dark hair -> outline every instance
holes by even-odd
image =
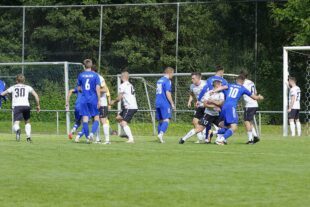
[[[192,72],[191,75],[192,77],[194,75],[200,77],[202,76],[200,72]]]
[[[239,74],[244,76],[246,79],[248,76],[248,72],[245,70],[241,70]]]
[[[244,75],[241,75],[237,76],[236,80],[240,80],[244,81],[245,80],[245,76]]]
[[[95,65],[94,64],[91,68],[91,70],[97,73],[97,69]]]
[[[225,69],[220,65],[218,65],[215,67],[216,71],[217,72]]]
[[[295,82],[296,84],[296,78],[292,76],[290,76],[289,75],[288,80],[291,80]]]

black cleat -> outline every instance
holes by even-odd
[[[260,141],[259,137],[254,137],[254,143],[256,143]]]
[[[20,129],[16,131],[16,141],[19,142],[20,140],[21,130]]]
[[[246,143],[246,144],[251,145],[251,144],[255,144],[254,141],[249,141],[247,142]]]
[[[25,140],[29,143],[32,143],[32,141],[30,137],[29,137]]]
[[[179,144],[184,144],[185,142],[182,138],[179,140]]]

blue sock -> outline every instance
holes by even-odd
[[[222,128],[218,130],[218,134],[225,134],[225,133],[227,130],[227,128]]]
[[[224,135],[225,140],[226,139],[233,135],[233,131],[231,129],[227,129]]]
[[[99,124],[99,121],[94,120],[96,121],[93,122],[92,129],[92,133],[95,134],[97,132]]]
[[[83,128],[82,130],[87,138],[89,135],[89,133],[88,122],[83,122]]]
[[[168,128],[169,122],[163,121],[161,127],[160,131],[164,133],[166,132]]]
[[[160,133],[162,125],[162,122],[159,122],[158,125],[158,135]]]
[[[208,138],[208,133],[210,129],[211,131],[211,125],[209,123],[206,127],[206,137],[204,138]]]

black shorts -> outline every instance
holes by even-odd
[[[200,119],[198,123],[200,123],[198,124],[206,127],[209,124],[216,124],[214,125],[219,126],[220,121],[220,117],[218,116],[212,116],[208,114],[205,114],[203,118]]]
[[[13,111],[14,117],[14,121],[21,121],[23,119],[26,121],[30,119],[30,112],[31,108],[28,106],[18,106],[14,107]]]
[[[297,109],[291,109],[291,110],[288,114],[288,119],[295,119],[293,120],[299,119],[299,111],[301,110]]]
[[[108,106],[100,106],[99,111],[99,118],[107,118],[108,114]]]
[[[134,115],[137,111],[137,109],[123,109],[119,114],[123,119],[125,121],[128,123],[130,123],[130,122]]]
[[[249,108],[244,108],[244,121],[253,121],[254,119],[254,115],[255,117],[257,110],[258,112],[258,108],[256,107],[247,107]]]
[[[204,115],[205,108],[201,107],[197,107],[195,110],[194,114],[194,118],[196,118],[200,120],[201,119],[205,116]]]

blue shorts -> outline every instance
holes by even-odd
[[[78,123],[81,121],[82,117],[80,114],[80,109],[79,108],[75,108],[74,114],[75,116],[75,122]]]
[[[220,116],[222,121],[223,119],[225,126],[229,126],[231,124],[238,124],[238,115],[235,107],[229,106],[224,106],[222,109]]]
[[[169,107],[156,107],[156,119],[158,120],[171,119],[171,108]]]
[[[80,106],[80,115],[83,116],[93,117],[99,115],[99,109],[97,107],[97,103],[81,103]]]

